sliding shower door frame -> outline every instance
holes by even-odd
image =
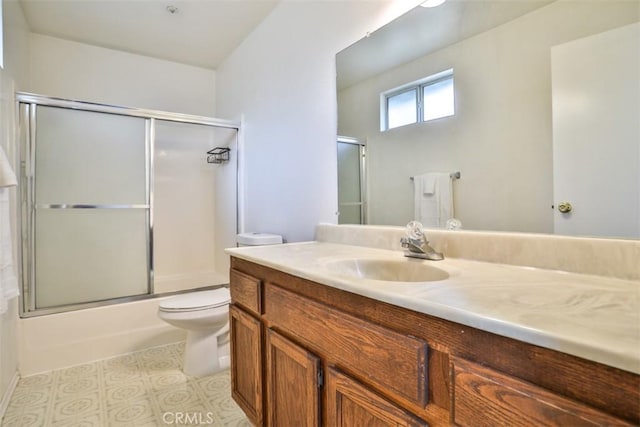
[[[153,287],[154,280],[153,247],[154,189],[154,153],[156,120],[232,129],[236,130],[236,146],[241,123],[228,120],[178,113],[94,103],[18,92],[16,96],[18,120],[20,153],[20,178],[19,189],[21,196],[19,227],[21,231],[19,258],[21,269],[22,286],[20,312],[20,317],[30,317],[95,307],[156,297]],[[147,210],[146,221],[147,274],[147,294],[111,298],[98,301],[68,304],[44,308],[37,308],[35,294],[35,209],[143,209]],[[37,110],[39,106],[52,107],[141,118],[145,120],[145,203],[124,205],[106,204],[49,204],[37,205],[35,201],[36,131]]]
[[[355,206],[359,208],[360,214],[360,224],[367,224],[368,219],[367,208],[368,204],[367,199],[367,193],[366,158],[366,140],[344,136],[337,136],[337,144],[348,144],[358,147],[359,184],[359,201],[355,202],[342,202],[338,201],[338,211],[340,212],[340,207],[350,207]]]

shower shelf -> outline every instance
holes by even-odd
[[[220,164],[229,161],[229,156],[230,148],[226,147],[216,147],[206,152],[208,153],[207,159],[207,163]]]

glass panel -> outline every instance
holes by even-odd
[[[37,106],[36,143],[36,204],[146,204],[145,119],[51,107]]]
[[[87,302],[148,293],[148,248],[146,235],[148,210],[144,209],[111,209],[91,210],[83,209],[75,210],[41,209],[36,211],[35,269],[36,287],[36,308],[44,308],[67,304]]]
[[[339,209],[340,213],[339,218],[339,224],[361,224],[362,222],[361,213],[361,209],[360,205],[340,205]]]
[[[339,203],[352,202],[361,202],[361,190],[360,153],[360,146],[356,144],[344,143],[338,142],[338,197]]]
[[[454,115],[455,111],[454,102],[454,90],[453,77],[423,87],[423,120],[426,121],[448,116]]]
[[[413,89],[402,93],[388,97],[387,101],[388,117],[388,129],[389,129],[417,122],[417,89]]]

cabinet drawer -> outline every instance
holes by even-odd
[[[321,355],[326,355],[327,362],[340,366],[362,381],[385,390],[422,407],[426,405],[428,399],[427,386],[427,344],[422,340],[410,337],[339,311],[300,296],[294,293],[268,283],[265,287],[265,317],[273,327],[286,331],[315,352]]]
[[[232,302],[241,306],[251,312],[257,315],[261,315],[261,283],[260,279],[251,276],[234,269],[231,269],[230,274],[230,291]]]
[[[626,426],[630,424],[615,418],[526,382],[514,378],[477,364],[461,359],[453,359],[454,390],[453,395],[452,421],[455,425],[473,427],[492,427],[498,425],[521,426]]]

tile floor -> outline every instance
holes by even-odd
[[[181,370],[183,342],[149,349],[108,359],[22,378],[18,383],[1,424],[7,427],[60,427],[64,426],[82,427],[139,426],[150,427],[200,425],[227,426],[251,426],[230,396],[230,379],[228,370],[206,377],[192,377],[184,375]]]

